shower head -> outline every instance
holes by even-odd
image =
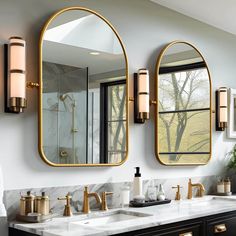
[[[74,101],[74,99],[72,99],[70,95],[66,93],[61,95],[60,96],[60,100],[64,102],[66,98],[68,98],[72,101]]]
[[[67,93],[60,95],[60,97],[59,97],[62,102],[63,102],[65,109],[66,110],[70,112],[72,112],[72,107],[75,107],[76,105],[75,98],[74,100],[73,95],[71,96]],[[70,104],[68,100],[68,99],[73,103]]]

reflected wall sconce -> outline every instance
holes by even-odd
[[[223,131],[227,128],[228,122],[228,95],[227,88],[225,87],[220,87],[216,92],[216,131]]]
[[[4,79],[5,101],[4,105],[5,107],[5,113],[15,113],[17,114],[23,112],[27,106],[26,93],[26,87],[36,87],[40,86],[36,83],[31,83],[33,82],[26,83],[26,42],[20,37],[12,37],[9,39],[9,43],[4,45],[4,65],[5,63],[4,70]]]
[[[150,104],[157,104],[155,103],[157,102],[153,101],[150,102],[149,88],[149,71],[146,69],[140,69],[139,68],[138,73],[134,73],[134,97],[129,99],[129,100],[134,102],[134,123],[145,123],[145,121],[149,119],[150,113]]]

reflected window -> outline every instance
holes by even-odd
[[[158,130],[160,146],[159,153],[162,158],[168,162],[168,161],[188,163],[188,157],[186,154],[196,155],[207,160],[208,156],[207,154],[210,154],[210,129],[209,125],[210,109],[210,102],[208,98],[210,88],[206,66],[204,62],[197,62],[199,63],[188,64],[179,66],[165,67],[160,68],[159,75],[159,125]]]
[[[126,80],[121,80],[107,83],[101,83],[101,98],[100,96],[101,103],[101,124],[100,122],[101,128],[100,136],[101,142],[100,151],[100,163],[118,163],[125,159],[126,153]]]

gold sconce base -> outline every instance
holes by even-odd
[[[139,119],[144,120],[148,120],[150,117],[148,112],[140,112],[138,116]]]
[[[24,111],[22,110],[27,107],[27,100],[24,98],[16,97],[12,97],[14,98],[10,98],[9,105],[10,110],[15,113],[19,113]]]

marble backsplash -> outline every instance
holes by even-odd
[[[78,212],[82,210],[83,198],[83,193],[84,185],[79,185],[75,186],[56,187],[44,188],[37,188],[14,190],[9,190],[4,192],[4,203],[7,210],[8,220],[13,220],[15,216],[19,210],[19,201],[21,193],[24,194],[30,190],[33,194],[38,195],[44,191],[50,198],[50,206],[53,212],[63,214],[65,202],[56,200],[59,197],[64,197],[68,192],[72,195],[72,199],[71,203],[73,212]],[[179,178],[177,179],[161,179],[143,180],[143,194],[147,197],[147,189],[152,183],[156,186],[163,184],[167,199],[174,199],[176,190],[171,188],[179,184],[183,187],[181,190],[181,196],[184,200],[187,196],[188,184],[188,178]],[[130,197],[132,200],[132,182],[122,182],[120,183],[111,183],[95,184],[89,185],[89,192],[95,192],[100,193],[104,191],[114,192],[113,196],[108,196],[107,198],[108,208],[117,208],[121,206],[120,197],[121,189],[125,186],[130,186]],[[192,180],[193,183],[202,183],[206,190],[206,194],[211,194],[215,192],[217,180],[217,176],[205,176],[203,177],[193,177]],[[100,208],[92,197],[90,200],[90,205],[91,209],[95,209]]]

